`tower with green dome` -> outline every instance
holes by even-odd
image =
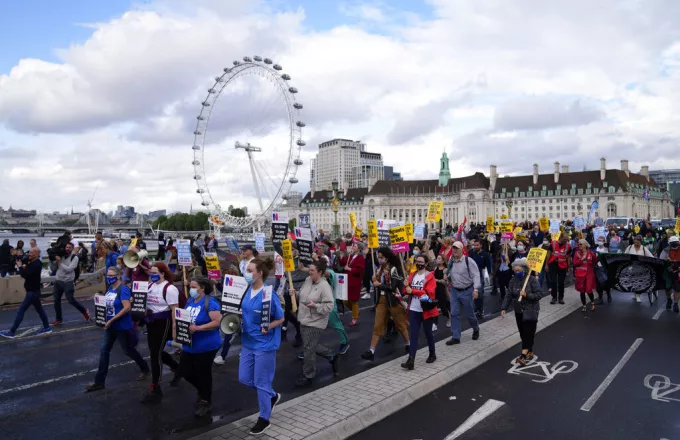
[[[449,181],[451,177],[449,166],[449,160],[446,152],[443,152],[440,162],[439,183],[439,187],[443,187],[447,186]]]

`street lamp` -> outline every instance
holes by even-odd
[[[333,235],[333,239],[336,239],[340,237],[340,226],[338,222],[338,207],[339,203],[338,196],[338,181],[334,179],[332,183],[333,197],[332,206],[334,213]]]

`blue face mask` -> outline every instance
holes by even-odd
[[[189,291],[191,298],[195,298],[199,296],[199,293],[197,289],[195,288],[191,288]]]
[[[523,278],[524,274],[524,272],[522,271],[518,272],[515,272],[515,276],[518,278]]]
[[[161,275],[160,274],[156,274],[152,273],[149,277],[150,279],[153,283],[157,283],[161,279]]]
[[[107,284],[111,285],[115,284],[118,280],[118,277],[116,276],[107,276],[106,279]]]
[[[252,273],[245,273],[244,276],[245,279],[249,286],[250,285],[254,282],[254,279]]]
[[[418,250],[413,250],[413,254],[414,256],[418,256],[420,253],[420,251]]]

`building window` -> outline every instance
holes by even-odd
[[[593,185],[589,182],[587,182],[587,187],[589,190],[592,186]]]
[[[543,185],[542,188],[543,191],[546,191],[547,189],[546,185]]]
[[[614,203],[609,203],[607,206],[607,216],[610,217],[615,217],[617,214],[616,204]]]

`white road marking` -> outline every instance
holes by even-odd
[[[472,428],[484,419],[492,414],[506,403],[492,399],[489,399],[462,424],[454,431],[445,438],[445,440],[453,440],[459,437]]]
[[[96,328],[96,325],[87,325],[80,327],[74,328],[58,331],[54,331],[54,327],[52,333],[48,334],[34,335],[25,336],[20,338],[21,341],[32,339],[46,337],[72,332],[86,330]],[[17,342],[17,339],[19,339],[20,335],[17,335],[17,338],[13,339],[8,339],[0,341],[0,345],[7,344],[11,342]]]
[[[659,308],[655,314],[652,319],[654,320],[658,320],[665,310],[665,304],[662,304],[661,308],[660,306]]]
[[[25,329],[20,333],[16,334],[16,337],[20,338],[29,334],[30,333],[37,331],[42,327],[39,326],[35,326],[37,327],[32,327]]]
[[[580,409],[584,411],[590,411],[592,408],[623,368],[643,341],[643,338],[638,338],[632,345],[600,385]]]
[[[50,379],[25,385],[24,385],[9,389],[0,391],[0,395],[34,388],[40,386],[58,382],[62,381],[95,373],[98,371],[98,367],[94,369],[90,370]],[[127,361],[109,366],[109,370],[134,363],[134,361]],[[143,359],[148,360],[149,358],[148,356]]]

